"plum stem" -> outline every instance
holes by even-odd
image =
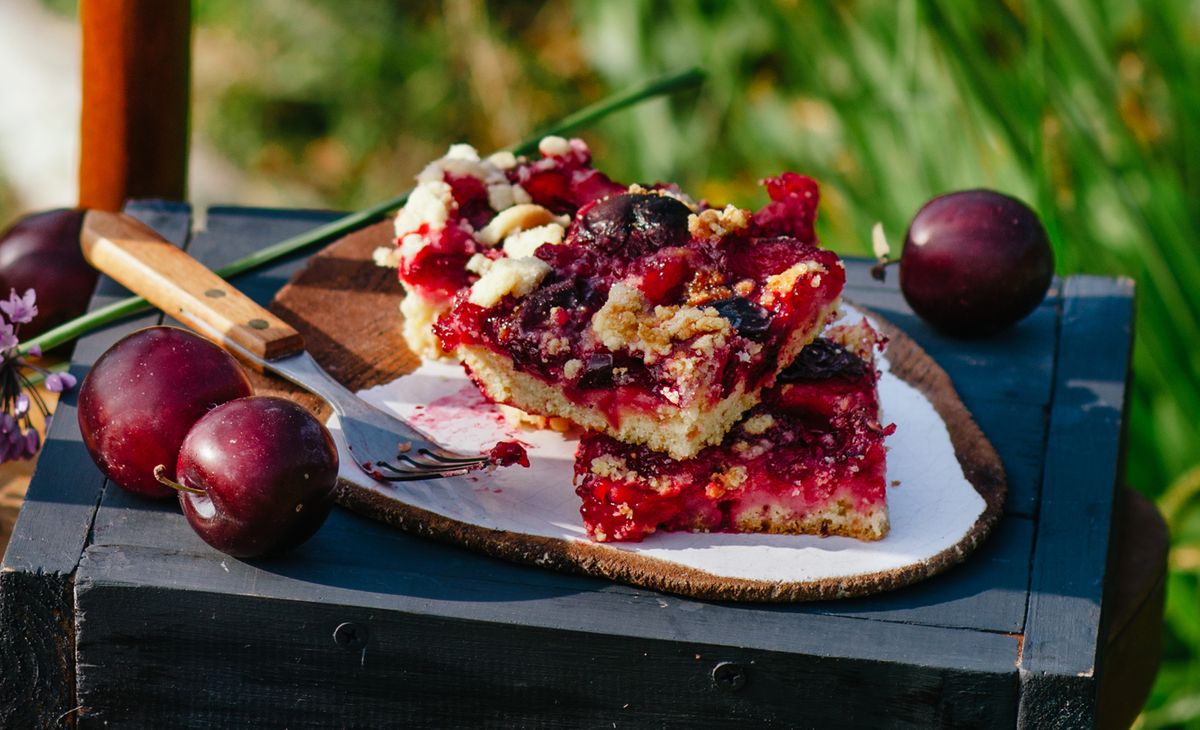
[[[164,476],[165,469],[165,465],[159,464],[153,469],[153,475],[158,482],[168,487],[177,491],[201,495],[207,494],[202,490],[186,486]]]
[[[870,272],[873,279],[882,282],[886,280],[886,267],[899,263],[899,259],[890,259],[886,257],[879,258],[876,264],[871,267]]]
[[[706,76],[700,68],[692,68],[685,71],[657,78],[600,100],[565,117],[522,142],[504,149],[515,154],[531,154],[544,136],[564,134],[646,100],[697,88]],[[318,244],[326,243],[372,222],[406,203],[409,192],[392,198],[262,249],[215,271],[225,279],[275,261],[282,257]],[[117,301],[69,321],[21,344],[18,352],[23,355],[36,345],[48,351],[101,326],[150,308],[145,299],[136,296]]]

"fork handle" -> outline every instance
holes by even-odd
[[[239,347],[268,362],[304,350],[304,339],[296,330],[247,297],[202,264],[137,220],[122,214],[91,210],[85,215],[80,236],[84,257],[95,267],[162,310],[236,354]],[[262,364],[250,362],[259,370]]]

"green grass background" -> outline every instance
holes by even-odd
[[[1138,280],[1137,329],[1126,460],[1126,481],[1157,501],[1173,530],[1165,657],[1142,727],[1200,726],[1200,293],[1200,3],[1193,0],[991,0],[857,0],[853,2],[622,0],[559,2],[385,2],[374,0],[197,0],[193,128],[269,191],[260,202],[360,208],[408,188],[416,171],[453,141],[466,140],[487,151],[524,137],[541,123],[649,76],[698,64],[711,74],[701,92],[625,112],[586,132],[602,167],[621,180],[672,180],[713,201],[752,204],[762,199],[755,180],[788,168],[813,175],[823,183],[819,230],[827,246],[864,255],[876,220],[897,244],[915,210],[933,195],[960,188],[990,187],[1018,196],[1037,209],[1052,239],[1059,271],[1127,275]],[[71,0],[49,3],[70,14]]]

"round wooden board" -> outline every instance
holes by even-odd
[[[1007,487],[1000,459],[959,398],[946,374],[918,345],[898,329],[872,314],[891,339],[886,353],[892,372],[924,394],[944,421],[964,474],[985,502],[986,507],[959,542],[929,558],[899,569],[835,579],[787,583],[725,578],[659,560],[577,540],[561,540],[493,530],[450,519],[344,480],[339,485],[339,503],[354,511],[419,534],[472,548],[493,556],[542,567],[594,575],[649,588],[705,599],[755,601],[802,601],[866,595],[904,586],[935,574],[965,559],[986,537],[1001,514]],[[353,391],[388,383],[418,367],[419,358],[408,350],[400,334],[399,302],[403,298],[393,270],[376,267],[371,256],[376,247],[392,245],[391,222],[382,222],[338,240],[314,256],[277,295],[269,308],[304,334],[311,354],[335,377]],[[322,401],[272,376],[252,375],[257,392],[289,397],[305,405],[324,420],[330,413]]]

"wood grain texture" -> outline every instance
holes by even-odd
[[[866,727],[1011,726],[1015,716],[1015,670],[989,670],[981,659],[1003,651],[1015,657],[1016,639],[1002,635],[813,616],[777,620],[778,633],[747,645],[734,638],[747,629],[727,620],[693,621],[691,629],[676,629],[652,596],[604,595],[623,601],[624,610],[597,606],[593,594],[566,594],[553,599],[559,610],[527,618],[517,594],[484,592],[444,603],[402,591],[389,607],[366,608],[311,598],[280,602],[269,600],[249,585],[239,596],[189,588],[192,557],[159,551],[94,546],[81,566],[79,587],[80,665],[106,668],[81,675],[80,696],[86,726],[102,722],[193,727],[249,726],[524,726],[575,727],[617,724],[716,727],[735,721],[784,726],[800,724]],[[907,648],[919,642],[948,648],[958,657],[953,663],[907,663]],[[745,683],[723,688],[712,680],[720,662],[732,662]],[[333,634],[341,623],[355,624],[354,640],[339,644]],[[253,569],[231,559],[228,570],[248,580]],[[493,618],[484,621],[474,603],[482,602]],[[556,625],[539,626],[541,616]]]
[[[88,456],[80,435],[76,413],[77,388],[61,396],[0,570],[0,727],[57,727],[73,723],[75,680],[73,577],[87,541],[106,482]],[[160,321],[162,316],[155,311],[86,335],[76,343],[71,371],[81,383],[88,367],[104,350],[123,335]],[[161,232],[179,244],[186,243],[190,219],[186,205],[153,203],[130,206],[130,213],[159,225]],[[101,276],[91,305],[98,308],[128,294],[109,278]]]
[[[74,706],[74,611],[70,577],[59,573],[48,575],[0,567],[0,728],[60,728]]]
[[[112,211],[120,210],[127,199],[152,196],[183,200],[187,176],[191,9],[188,0],[82,0],[79,13],[82,32],[82,101],[79,188],[79,206]]]
[[[797,601],[862,596],[898,588],[926,578],[964,560],[986,537],[1002,513],[1006,486],[1001,460],[959,399],[947,374],[913,341],[894,326],[883,324],[890,341],[886,354],[893,373],[925,394],[945,422],[965,475],[985,500],[986,508],[961,541],[930,558],[902,569],[832,579],[798,582],[763,581],[723,577],[660,560],[591,543],[496,531],[452,520],[343,480],[339,488],[339,502],[350,509],[422,535],[463,545],[489,555],[548,568],[585,573],[671,593],[714,600],[761,601]],[[391,227],[386,221],[330,245],[295,275],[274,299],[273,309],[294,323],[314,345],[309,350],[329,372],[359,378],[346,384],[353,389],[388,382],[418,365],[398,336],[400,291],[392,273],[375,265],[370,253],[377,247],[391,245]]]
[[[88,262],[194,330],[223,344],[230,342],[265,360],[272,360],[298,353],[304,349],[304,339],[290,326],[254,302],[186,253],[158,236],[151,228],[128,216],[102,211],[90,211],[85,216],[81,233],[81,244]]]
[[[1095,721],[1100,648],[1103,644],[1102,607],[1125,409],[1132,336],[1132,282],[1080,275],[1067,280],[1062,296],[1062,320],[1041,504],[1032,569],[1025,642],[1020,665],[1022,692],[1020,723],[1023,727],[1075,727]]]

